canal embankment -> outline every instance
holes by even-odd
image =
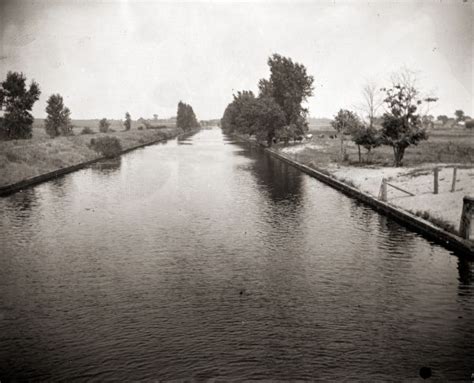
[[[429,239],[457,252],[470,256],[474,256],[474,241],[465,239],[455,233],[437,225],[429,220],[419,216],[403,208],[392,203],[392,201],[383,200],[377,195],[373,195],[359,187],[349,178],[350,172],[345,173],[345,178],[338,177],[335,171],[332,172],[326,168],[322,169],[318,169],[317,165],[313,162],[309,166],[290,156],[279,148],[269,148],[263,146],[263,150],[273,156],[297,168],[307,174],[353,198],[358,200],[373,208],[379,212],[391,217],[408,227],[422,234]],[[240,135],[235,135],[240,139],[248,142],[253,145],[258,145],[256,141],[252,140]],[[461,212],[459,212],[459,220],[461,217]]]
[[[130,151],[179,136],[192,134],[194,132],[184,132],[180,129],[172,127],[162,129],[135,130],[60,137],[53,139],[44,137],[27,140],[16,140],[0,142],[0,196],[9,195],[25,188],[83,168],[108,158],[101,153],[94,150],[91,144],[91,140],[96,140],[102,137],[114,137],[119,141],[121,149],[117,156]]]

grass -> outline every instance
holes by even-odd
[[[426,163],[450,163],[472,165],[474,161],[474,129],[468,129],[460,127],[453,127],[449,128],[436,128],[430,131],[428,140],[422,141],[418,146],[410,146],[406,151],[403,162],[403,166],[414,166]],[[312,161],[320,166],[330,163],[337,163],[358,166],[365,166],[369,164],[379,166],[393,166],[393,149],[388,146],[382,146],[372,150],[370,161],[366,161],[366,150],[361,147],[363,162],[359,164],[357,147],[347,135],[345,142],[347,155],[347,162],[340,159],[340,138],[328,138],[336,133],[328,126],[326,130],[309,131],[313,134],[312,143],[323,147],[323,149],[306,148],[296,154],[297,159],[302,162],[308,164]]]
[[[441,218],[435,216],[430,213],[431,212],[418,210],[414,212],[415,215],[432,223],[438,227],[446,231],[456,235],[460,235],[459,234],[454,225],[451,223]]]
[[[175,128],[144,130],[132,129],[128,131],[118,131],[110,133],[98,133],[98,126],[93,134],[80,134],[83,128],[79,127],[74,129],[75,136],[59,137],[52,139],[48,137],[42,128],[33,128],[33,139],[24,140],[0,141],[0,186],[4,186],[59,169],[89,161],[101,157],[99,153],[90,148],[91,138],[99,139],[106,136],[117,137],[123,150],[139,145],[176,136],[180,132]]]

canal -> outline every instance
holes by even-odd
[[[274,379],[385,381],[418,380],[420,366],[432,367],[433,380],[469,380],[474,370],[474,280],[472,264],[355,201],[245,143],[237,143],[216,129],[201,131],[194,136],[140,149],[112,162],[94,166],[0,199],[0,379],[129,381],[161,379],[231,380]]]

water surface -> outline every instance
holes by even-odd
[[[473,265],[312,178],[246,144],[237,144],[217,130],[205,130],[188,139],[150,146],[124,155],[120,160],[88,168],[0,200],[0,377],[37,380],[116,380],[190,379],[255,380],[259,379],[304,380],[417,380],[420,366],[432,367],[435,380],[467,380],[474,371],[474,288]]]

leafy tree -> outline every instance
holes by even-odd
[[[437,118],[437,120],[441,122],[443,126],[447,123],[449,119],[447,115],[438,115]]]
[[[286,121],[284,112],[283,111],[273,98],[266,97],[256,98],[255,109],[255,123],[257,135],[257,139],[260,141],[266,140],[268,146],[271,146],[278,130],[285,126]],[[288,129],[294,128],[292,127]]]
[[[180,128],[186,131],[194,128],[198,128],[199,126],[197,119],[192,107],[189,105],[181,101],[178,103],[177,118],[176,123],[178,128]]]
[[[341,142],[341,158],[344,158],[345,156],[344,135],[350,135],[353,131],[357,131],[361,125],[361,121],[355,113],[351,111],[343,109],[340,109],[338,113],[331,122],[331,126],[337,131],[340,136]]]
[[[99,130],[101,133],[105,133],[108,132],[110,126],[110,122],[105,118],[102,118],[99,122]]]
[[[266,98],[273,98],[285,115],[286,125],[291,125],[295,127],[297,134],[304,134],[308,128],[306,118],[308,110],[302,107],[302,103],[313,94],[313,86],[314,78],[307,74],[306,68],[301,64],[293,62],[291,58],[284,57],[278,54],[274,54],[268,60],[268,64],[270,68],[270,80],[260,80],[259,85],[260,96]]]
[[[371,150],[381,145],[382,143],[380,133],[375,127],[360,124],[356,129],[351,129],[351,135],[354,142],[358,145],[359,151],[359,162],[361,162],[360,146],[364,147],[367,151],[367,160],[370,158]]]
[[[304,66],[294,62],[289,58],[275,54],[268,59],[271,74],[269,79],[260,79],[259,84],[259,94],[257,98],[251,91],[239,92],[234,96],[233,100],[227,107],[221,120],[222,129],[226,132],[253,135],[261,142],[265,140],[270,147],[275,138],[287,142],[292,138],[300,137],[307,129],[307,124],[306,120],[307,110],[300,105],[312,94],[313,77],[308,75]]]
[[[125,123],[124,121],[125,130],[127,131],[131,129],[131,116],[129,112],[126,112],[125,117]]]
[[[384,101],[387,107],[387,111],[383,116],[382,127],[382,139],[384,144],[392,146],[394,154],[394,166],[401,166],[406,148],[412,145],[417,145],[420,141],[428,138],[425,130],[422,126],[422,122],[420,116],[417,111],[422,102],[418,97],[418,91],[411,83],[406,82],[402,83],[394,83],[391,88],[385,89],[386,97]]]
[[[47,101],[46,111],[47,115],[44,126],[47,134],[51,137],[55,137],[61,135],[72,135],[72,128],[70,114],[70,110],[64,106],[63,97],[58,94],[52,94]]]
[[[7,140],[14,139],[26,139],[32,137],[32,126],[34,119],[31,113],[34,104],[39,98],[41,92],[38,84],[33,80],[27,90],[26,84],[26,77],[21,73],[8,71],[6,80],[0,83],[0,110],[4,110],[4,115],[0,127],[0,137]]]
[[[234,97],[233,101],[227,107],[221,120],[222,128],[226,133],[238,133],[242,134],[255,135],[259,142],[266,142],[270,147],[274,138],[278,136],[277,132],[285,125],[286,121],[284,113],[272,97],[257,97],[250,91],[239,91]]]
[[[248,134],[251,136],[256,134],[258,129],[257,122],[257,115],[259,106],[257,100],[252,91],[239,91],[234,97],[235,112],[233,122],[234,126],[236,126],[239,133],[244,134]]]
[[[464,111],[460,110],[456,110],[454,114],[455,114],[456,118],[456,122],[460,122],[465,120],[465,118]]]

